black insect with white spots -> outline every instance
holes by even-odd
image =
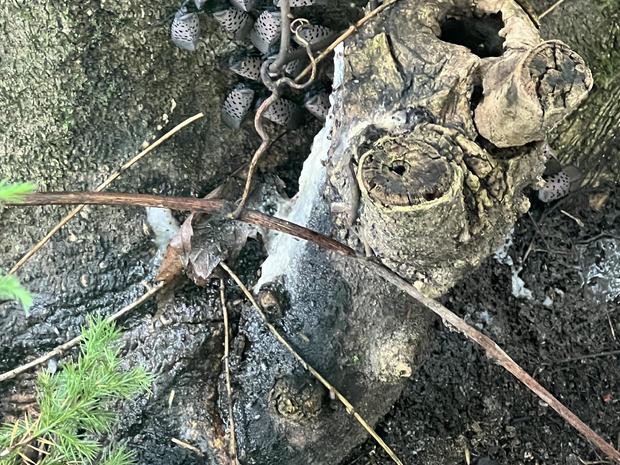
[[[304,108],[310,113],[318,119],[325,122],[330,106],[329,95],[324,91],[320,91],[313,94],[308,94],[304,101]]]
[[[290,77],[294,78],[298,76],[302,72],[305,67],[308,60],[294,59],[286,64],[283,69],[285,74]]]
[[[320,5],[326,5],[328,2],[328,0],[290,0],[290,2],[289,3],[291,7],[302,7]],[[274,4],[277,8],[281,5],[279,0],[274,0]]]
[[[194,51],[200,37],[200,28],[198,14],[196,13],[188,13],[186,9],[183,8],[177,12],[172,23],[170,33],[173,43],[179,48],[190,51]]]
[[[229,60],[228,65],[231,71],[248,81],[261,82],[261,66],[268,55],[277,53],[275,46],[280,40],[282,23],[280,11],[271,8],[260,11],[255,11],[257,0],[228,0],[225,7],[222,0],[218,0],[216,10],[213,16],[230,38],[236,41],[242,41],[247,38],[262,55],[246,50],[241,56],[237,55]],[[231,128],[238,129],[254,107],[257,92],[264,93],[253,83],[239,84],[230,91],[224,101],[221,111],[222,121]],[[186,50],[195,50],[200,36],[200,26],[197,13],[184,6],[175,16],[171,28],[171,40],[179,47]],[[301,106],[285,98],[279,98],[263,114],[266,120],[293,129],[299,126],[304,119]],[[324,121],[329,110],[329,95],[324,92],[314,92],[304,98],[304,106],[310,114]],[[301,36],[311,44],[334,33],[330,29],[319,25],[311,25],[300,31]],[[302,58],[293,60],[285,64],[282,71],[284,75],[295,78],[303,69],[308,61]],[[328,0],[290,0],[290,7],[307,7],[328,4]],[[207,0],[193,0],[196,10],[202,10],[207,7]],[[281,2],[273,0],[274,4],[279,7]],[[261,0],[261,5],[265,6],[265,0]]]
[[[260,76],[262,61],[260,57],[253,55],[246,55],[237,58],[233,58],[229,67],[229,69],[241,77],[254,81],[261,81],[261,74]]]
[[[227,9],[218,11],[213,13],[214,17],[230,37],[236,40],[241,40],[245,38],[252,27],[253,23],[252,17],[246,12],[236,8],[229,8]]]
[[[281,27],[281,16],[279,11],[273,12],[267,11],[263,11],[258,17],[250,33],[250,39],[254,45],[261,53],[266,54],[273,45],[277,42],[280,37]]]
[[[293,102],[285,98],[279,98],[268,107],[263,114],[265,118],[279,125],[285,126],[291,129],[298,127],[302,119],[301,109]]]
[[[228,126],[234,129],[239,129],[243,121],[250,111],[254,100],[255,92],[249,87],[242,85],[238,85],[230,92],[224,102],[222,109],[222,121]]]
[[[569,175],[563,170],[553,175],[545,178],[545,184],[538,192],[538,199],[546,203],[565,197],[570,192],[571,184]]]

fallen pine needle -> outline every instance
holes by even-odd
[[[233,410],[233,396],[231,380],[231,376],[229,362],[229,330],[228,311],[225,296],[225,289],[224,280],[220,278],[220,297],[221,301],[224,325],[224,360],[223,358],[225,373],[226,385],[228,400],[229,430],[229,453],[231,461],[234,465],[238,464],[235,426]]]
[[[565,1],[566,0],[558,0],[550,7],[545,11],[539,15],[539,20],[543,20],[542,19],[553,11]]]
[[[201,450],[194,446],[186,442],[180,440],[176,438],[171,438],[171,442],[183,448],[191,451],[202,457],[204,455]]]

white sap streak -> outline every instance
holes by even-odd
[[[330,109],[323,129],[315,136],[310,154],[304,163],[299,182],[299,191],[295,197],[281,206],[276,215],[281,218],[306,227],[311,219],[311,215],[317,204],[325,202],[323,194],[327,180],[326,163],[331,142],[330,135],[334,127],[333,102]],[[265,241],[269,255],[262,266],[261,277],[254,288],[259,289],[264,284],[272,281],[283,275],[290,277],[296,274],[296,264],[304,250],[305,242],[288,235],[275,233],[268,233]],[[334,90],[341,85],[344,74],[343,44],[336,48],[335,53]]]
[[[163,253],[171,239],[178,231],[180,227],[177,221],[173,216],[171,210],[160,208],[147,207],[146,209],[147,221],[154,235],[154,241],[158,249],[158,255]]]

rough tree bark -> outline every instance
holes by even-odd
[[[291,220],[336,237],[377,257],[435,297],[441,294],[492,251],[515,220],[530,205],[522,190],[536,181],[545,166],[540,147],[547,131],[582,100],[592,82],[583,61],[560,42],[543,43],[527,15],[513,1],[482,0],[474,10],[466,0],[403,1],[348,42],[337,58],[335,106],[306,163],[297,199],[280,210]],[[33,179],[46,189],[90,187],[140,143],[174,100],[178,116],[206,110],[208,122],[182,135],[135,177],[126,178],[117,189],[161,191],[170,194],[204,192],[250,154],[257,141],[247,126],[235,136],[219,124],[219,106],[229,80],[219,76],[218,60],[231,46],[206,23],[207,43],[194,55],[181,54],[170,46],[162,20],[175,8],[164,1],[151,2],[148,9],[128,8],[121,0],[91,7],[61,1],[49,8],[30,6],[27,13],[12,5],[1,6],[0,17],[6,18],[7,56],[1,66],[0,98],[11,111],[3,113],[0,177]],[[390,408],[423,351],[429,325],[426,313],[405,297],[354,265],[287,237],[267,235],[268,253],[257,290],[275,323],[299,351],[354,403],[372,424]],[[139,463],[225,463],[224,427],[227,412],[221,366],[222,327],[217,289],[195,290],[185,285],[159,298],[158,309],[165,323],[152,324],[148,315],[127,321],[127,363],[141,363],[158,376],[152,395],[124,407],[125,422],[115,434],[128,439],[139,455]],[[13,305],[0,305],[0,371],[74,336],[86,312],[110,313],[139,293],[141,280],[153,277],[157,264],[142,230],[143,212],[91,209],[87,217],[67,228],[21,275],[38,295],[37,307],[28,320]],[[250,307],[243,310],[239,320],[232,360],[239,453],[243,463],[335,463],[366,435],[346,412],[321,389],[267,333]],[[2,266],[7,267],[61,216],[57,208],[29,213],[2,210]],[[571,120],[571,138],[588,147],[583,115]],[[2,396],[0,412],[5,418],[19,412],[18,397]],[[202,459],[170,443],[171,436],[193,443],[206,454]],[[586,107],[606,123],[619,108]],[[575,50],[593,60],[601,38]],[[24,377],[0,389],[26,391],[32,378]],[[567,147],[568,129],[557,132],[558,148]],[[584,45],[579,32],[566,43]],[[546,37],[564,39],[557,26]],[[167,404],[172,388],[176,394],[172,409]],[[610,141],[608,129],[596,135]]]

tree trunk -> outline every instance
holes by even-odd
[[[468,2],[403,0],[337,50],[332,108],[303,170],[298,196],[284,210],[290,220],[333,235],[359,250],[366,250],[430,295],[440,296],[498,246],[518,216],[530,208],[524,189],[537,181],[544,171],[545,157],[541,149],[547,132],[582,102],[592,85],[591,74],[581,58],[561,42],[543,42],[527,15],[513,2],[480,1],[474,13]],[[285,305],[273,318],[305,356],[358,406],[361,414],[373,422],[392,404],[414,367],[411,362],[423,348],[420,336],[427,327],[422,314],[407,298],[390,290],[380,281],[343,260],[286,237],[270,238],[269,256],[263,266],[257,289],[277,289]],[[308,374],[299,375],[281,349],[277,352],[261,338],[252,339],[245,356],[254,361],[266,353],[277,370],[256,371],[252,362],[237,368],[241,405],[247,406],[237,419],[243,443],[242,457],[262,463],[334,463],[359,440],[360,432],[336,405],[310,416],[296,408],[292,415],[267,400],[286,392],[284,405],[302,405],[307,391],[289,386],[309,385]],[[257,319],[251,318],[241,326],[251,335]],[[472,32],[460,46],[447,40],[462,40],[461,30]],[[503,45],[498,33],[505,23],[507,34]]]

